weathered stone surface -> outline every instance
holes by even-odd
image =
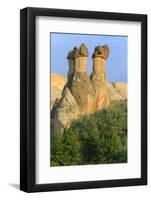
[[[107,87],[108,94],[110,101],[118,101],[127,99],[128,90],[127,87],[127,83],[119,82],[115,83],[106,83]],[[62,95],[62,91],[67,81],[66,77],[55,74],[51,74],[51,77],[55,77],[56,78],[51,78],[51,109],[56,99],[60,99]],[[96,101],[94,107],[96,106],[97,99],[96,97]],[[98,87],[99,89],[99,86]]]
[[[113,86],[116,90],[123,98],[124,100],[127,99],[128,91],[128,87],[126,83],[118,82],[116,83],[111,84],[113,85]]]
[[[106,78],[106,59],[108,58],[109,54],[109,47],[106,45],[102,46],[99,46],[95,47],[94,52],[92,56],[93,60],[93,70],[90,78],[91,78],[92,83],[95,89],[97,89],[100,84],[101,87],[102,83],[105,83],[107,79]]]
[[[67,81],[67,78],[61,75],[55,74],[51,74],[50,79],[50,85],[51,85],[50,89],[51,103],[50,101],[51,107],[51,108],[53,107],[54,103],[57,98],[60,99],[62,94],[62,91]]]
[[[60,100],[58,98],[56,101],[51,112],[51,118],[53,119],[52,122],[54,126],[54,128],[53,126],[54,132],[58,131],[58,126],[61,126],[62,123],[62,127],[68,127],[72,121],[78,118],[80,114],[79,108],[76,101],[75,100],[70,91],[67,87],[65,87],[62,93],[62,96]]]
[[[95,47],[94,54],[93,52],[92,58],[100,57],[104,59],[107,59],[109,55],[109,47],[106,45],[102,45],[104,46],[99,46]]]
[[[67,79],[62,80],[62,86],[60,87],[56,80],[57,88],[61,88],[61,89],[56,90],[54,95],[55,99],[53,100],[54,104],[51,113],[51,126],[54,134],[59,131],[66,127],[69,127],[71,122],[77,119],[82,115],[86,115],[96,111],[107,107],[110,103],[110,101],[116,101],[123,100],[127,99],[127,84],[121,83],[114,83],[112,84],[108,83],[106,75],[106,60],[109,55],[109,48],[107,45],[101,46],[97,46],[94,50],[93,57],[92,55],[93,61],[93,70],[90,77],[88,76],[87,71],[87,64],[88,50],[84,44],[81,44],[79,48],[75,47],[73,50],[69,51],[67,58],[68,60],[69,68],[67,76]],[[52,93],[54,89],[52,85]],[[58,91],[62,91],[62,93]]]
[[[79,107],[81,115],[87,114],[93,111],[94,98],[95,94],[93,90],[93,88],[91,84],[90,79],[87,73],[87,63],[88,51],[87,47],[83,44],[81,44],[79,48],[74,47],[74,49],[73,50],[69,52],[68,57],[67,55],[69,65],[68,78],[67,86],[71,92],[77,103]]]
[[[107,87],[108,93],[110,100],[111,101],[115,101],[126,100],[127,98],[127,92],[128,94],[127,88],[127,84],[125,83],[114,83],[110,84],[112,83],[107,83]]]
[[[109,49],[107,45],[103,45],[105,46],[99,46],[95,47],[94,52],[92,56],[93,60],[93,70],[90,77],[92,85],[93,85],[94,90],[96,94],[95,103],[95,110],[99,110],[108,106],[110,101],[110,100],[107,89],[106,67],[106,59],[108,58],[109,54]]]
[[[80,111],[82,115],[87,114],[93,111],[94,98],[95,94],[93,90],[93,88],[90,82],[90,80],[86,72],[76,72],[73,77],[73,78],[68,85],[68,87],[75,99],[79,107]]]
[[[69,51],[67,58],[68,59],[75,59],[77,57],[88,57],[88,50],[84,43],[82,43],[79,48],[75,47],[74,46],[73,50]]]
[[[69,67],[68,74],[68,78],[71,78],[73,73],[76,72],[86,72],[87,64],[88,50],[86,46],[82,43],[79,48],[75,47],[74,48],[73,50],[69,51],[67,58],[68,60]]]

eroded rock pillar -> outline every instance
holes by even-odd
[[[94,52],[92,56],[93,62],[93,71],[91,75],[91,79],[95,84],[95,82],[99,84],[105,83],[107,81],[106,76],[106,61],[109,55],[109,47],[106,45],[102,46],[99,46],[95,47],[95,48]]]
[[[88,54],[88,50],[85,44],[81,44],[79,48],[77,48],[75,47],[70,55],[70,58],[74,58],[74,73],[72,77],[68,82],[68,86],[80,109],[81,115],[87,114],[92,112],[93,105],[94,99],[94,91],[90,81],[90,79],[87,73],[87,66]]]
[[[70,51],[69,52],[67,57],[68,61],[68,67],[69,65],[67,77],[69,81],[70,77],[71,78],[75,71],[75,54],[77,50],[77,49],[75,46],[74,49]]]
[[[109,55],[109,47],[106,45],[102,46],[96,46],[94,52],[92,56],[93,62],[93,71],[91,75],[91,81],[96,94],[95,110],[98,110],[103,108],[109,105],[109,97],[107,91],[107,87],[106,82],[107,84],[106,71],[106,61]]]

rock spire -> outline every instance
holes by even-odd
[[[94,52],[92,56],[93,62],[93,68],[92,73],[90,77],[87,73],[88,57],[88,50],[86,46],[82,43],[79,48],[75,47],[70,51],[67,56],[69,68],[67,76],[67,82],[62,92],[62,97],[58,100],[57,100],[52,109],[51,114],[52,121],[51,124],[53,128],[54,133],[58,131],[58,127],[69,127],[70,123],[78,118],[82,115],[86,115],[94,112],[108,106],[109,104],[109,98],[107,90],[106,67],[106,60],[109,55],[109,48],[107,45],[95,47]]]

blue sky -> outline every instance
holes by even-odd
[[[88,62],[88,66],[87,70],[88,74],[90,74],[92,70],[92,55],[94,51],[94,48],[99,45],[108,45],[110,49],[110,54],[107,60],[106,66],[107,80],[110,82],[127,82],[127,76],[128,62],[127,58],[128,48],[127,43],[128,45],[128,37],[126,36],[121,36],[99,35],[77,34],[55,33],[51,33],[50,36],[50,65],[51,73],[55,73],[60,74],[66,76],[68,71],[68,66],[67,55],[70,49],[71,51],[75,45],[76,46],[79,47],[81,43],[83,43],[87,46],[89,53]]]

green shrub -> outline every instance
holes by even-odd
[[[89,164],[118,163],[123,163],[127,162],[127,101],[115,103],[106,109],[97,112],[87,116],[82,117],[76,121],[72,122],[70,128],[64,129],[63,133],[57,134],[53,141],[51,149],[51,166],[60,166]]]

